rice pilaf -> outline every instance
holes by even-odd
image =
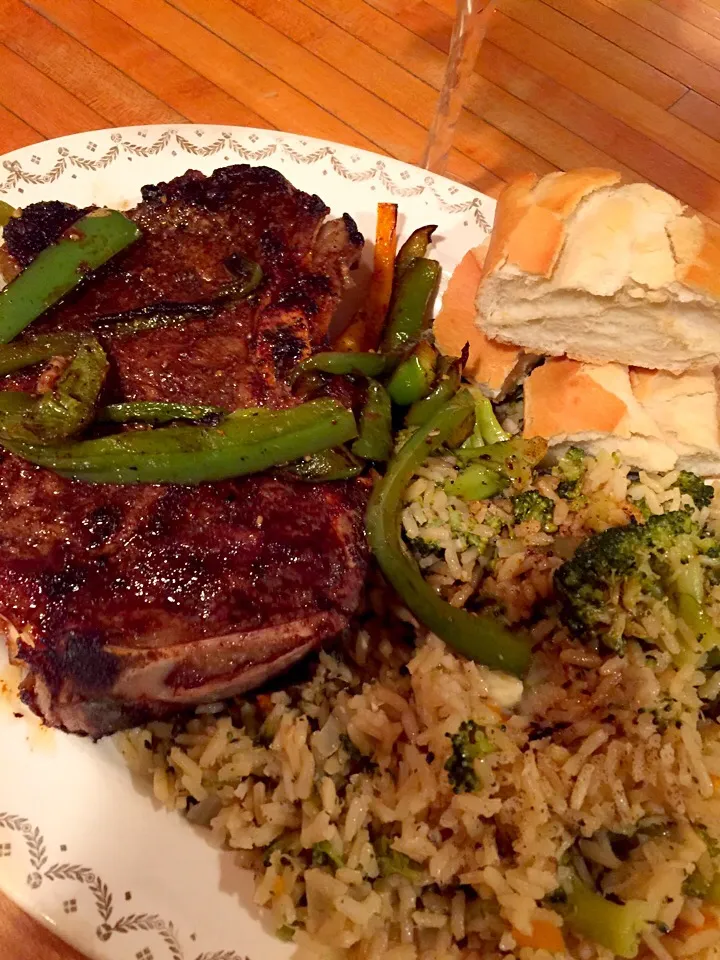
[[[559,495],[563,479],[556,468],[535,471],[526,486],[546,500],[545,519],[522,515],[512,497],[470,502],[446,492],[458,468],[452,456],[431,458],[408,487],[403,514],[404,534],[428,580],[455,606],[494,611],[529,631],[535,644],[533,666],[524,683],[464,659],[416,624],[378,582],[369,589],[368,604],[357,630],[314,660],[306,679],[274,692],[198,709],[193,717],[117,735],[132,770],[151,780],[157,800],[207,828],[256,872],[256,903],[269,908],[277,935],[294,940],[301,958],[376,960],[476,960],[506,956],[540,960],[559,955],[586,960],[616,956],[719,958],[720,908],[707,899],[720,862],[720,733],[712,707],[720,692],[720,676],[704,671],[702,654],[678,660],[674,616],[662,600],[638,614],[621,594],[616,600],[620,629],[627,639],[618,652],[583,644],[561,623],[552,575],[589,534],[680,509],[714,531],[720,520],[713,504],[699,508],[677,484],[677,475],[636,475],[606,453],[586,459],[576,498]],[[604,895],[596,925],[573,922],[565,890],[574,882]],[[720,623],[720,586],[710,587],[706,605],[715,624]]]

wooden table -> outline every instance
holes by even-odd
[[[0,956],[5,960],[85,960],[80,954],[31,919],[6,898],[0,895]]]
[[[455,0],[65,0],[0,0],[3,28],[0,46],[0,154],[45,138],[116,125],[186,121],[273,127],[354,144],[415,163],[420,156],[444,70]],[[717,221],[720,214],[720,0],[501,0],[479,59],[449,165],[449,174],[495,196],[508,179],[526,170],[542,173],[578,165],[615,166],[630,178],[651,180]],[[0,897],[0,956],[5,960],[78,960],[78,956]]]

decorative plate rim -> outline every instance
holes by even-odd
[[[350,206],[354,187],[376,191],[378,195],[411,202],[422,196],[427,204],[454,218],[467,217],[459,231],[475,229],[483,236],[489,232],[496,202],[467,186],[395,159],[351,146],[279,131],[228,125],[158,124],[102,129],[74,134],[21,148],[0,157],[0,195],[22,203],[26,191],[31,194],[94,175],[112,182],[115,195],[122,194],[121,180],[115,180],[125,164],[148,161],[168,153],[176,167],[178,157],[201,161],[218,160],[217,166],[232,162],[280,162],[292,180],[288,166],[317,168],[318,192],[322,192],[320,177],[330,174],[347,182]],[[162,952],[143,944],[136,952],[134,937],[130,955],[142,960],[250,960],[233,949],[204,949],[183,931],[183,924],[165,919],[159,911],[121,912],[122,894],[93,867],[63,855],[65,851],[46,824],[37,825],[38,818],[4,800],[0,778],[0,889],[22,908],[76,948],[101,960],[109,960],[103,945],[133,932],[150,934]],[[14,882],[1,866],[11,858],[16,866],[15,836],[20,840],[27,867],[24,883]],[[63,916],[79,915],[78,896],[81,892],[85,911],[92,910],[92,919],[80,930],[63,924]],[[54,899],[52,911],[33,897],[33,893],[62,884],[61,909]],[[5,678],[1,671],[6,658],[0,641],[0,699]],[[6,723],[0,713],[0,731]],[[452,256],[449,267],[460,259]],[[188,829],[178,820],[178,828]]]
[[[99,922],[95,930],[96,939],[104,944],[114,935],[140,931],[154,932],[164,944],[172,960],[191,960],[182,944],[177,926],[156,914],[131,912],[114,919],[117,897],[99,875],[91,867],[56,860],[51,863],[46,838],[39,828],[27,818],[0,810],[0,829],[21,834],[31,870],[27,877],[27,887],[31,890],[39,889],[44,882],[70,881],[87,887],[93,898]],[[194,960],[250,960],[233,950],[203,951],[195,954]],[[77,911],[77,898],[72,896],[63,902],[63,907],[68,915]],[[55,922],[42,914],[33,914],[51,931],[58,933]],[[153,960],[150,948],[142,948],[136,955],[137,960]],[[85,951],[88,944],[82,943],[77,948]],[[8,845],[0,842],[0,849]],[[62,844],[58,851],[64,852]]]
[[[0,196],[6,195],[21,184],[37,186],[56,182],[74,169],[89,171],[105,170],[125,155],[147,158],[160,153],[173,145],[191,156],[207,158],[228,150],[245,161],[257,162],[269,160],[280,150],[296,164],[311,165],[328,157],[336,173],[353,183],[376,179],[393,197],[410,198],[429,190],[447,213],[471,212],[478,226],[487,234],[491,225],[483,209],[495,201],[468,186],[391,157],[336,142],[260,128],[185,124],[165,125],[159,124],[104,129],[80,133],[41,142],[44,150],[57,144],[57,159],[43,173],[26,168],[17,157],[28,153],[33,147],[24,147],[0,157],[6,176],[0,183]],[[97,139],[111,132],[111,146],[99,157],[93,156],[97,146],[91,138],[86,148],[90,155],[72,151],[66,144],[71,141],[95,135]],[[349,153],[358,159],[367,159],[371,165],[361,170],[353,170],[338,156]],[[401,180],[410,179],[409,169],[422,174],[422,182],[404,185],[393,178],[389,171],[396,169]],[[255,149],[244,147],[236,138],[239,129],[252,144],[265,140],[271,141]],[[194,143],[190,136],[192,131],[199,140],[209,131],[216,136],[210,144]],[[150,144],[131,140],[131,131],[144,140],[154,131],[158,137]],[[462,192],[470,195],[466,200],[454,200],[454,195]],[[306,154],[295,147],[294,143],[311,149]],[[31,162],[40,162],[36,154],[31,157]]]

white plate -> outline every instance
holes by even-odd
[[[133,783],[111,740],[99,744],[41,729],[12,698],[15,678],[0,650],[0,889],[86,954],[104,960],[279,960],[293,953],[267,930],[252,903],[252,878],[234,865],[232,855],[211,849],[202,833],[153,804],[143,786]],[[78,204],[134,205],[142,185],[167,180],[193,168],[209,173],[221,165],[241,162],[264,163],[281,171],[296,186],[321,196],[336,215],[348,211],[368,238],[373,236],[376,202],[389,199],[399,203],[401,232],[432,221],[440,224],[433,251],[447,275],[464,253],[487,233],[495,202],[463,186],[394,160],[333,143],[263,130],[191,125],[134,127],[79,134],[31,146],[4,156],[0,173],[0,197],[18,206],[41,200],[58,199]]]

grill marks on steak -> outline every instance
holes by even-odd
[[[72,297],[32,326],[34,333],[62,330],[96,330],[101,317],[139,309],[159,302],[184,303],[210,299],[234,279],[225,262],[237,252],[261,264],[265,276],[256,298],[227,306],[213,316],[119,340],[100,336],[113,364],[117,397],[130,400],[151,399],[237,406],[255,402],[278,406],[290,401],[281,378],[288,366],[322,344],[349,271],[358,262],[363,240],[350,217],[324,223],[328,210],[319,198],[294,189],[281,174],[268,168],[241,166],[223,167],[208,178],[193,170],[171,182],[143,188],[143,201],[130,215],[144,232],[141,239]],[[18,229],[22,244],[13,233],[6,241],[7,253],[26,262],[30,231]],[[31,223],[45,222],[35,206],[28,208]]]
[[[71,482],[5,454],[0,463],[0,612],[22,635],[14,654],[30,668],[24,697],[50,724],[97,736],[186,705],[243,691],[284,669],[321,642],[344,628],[357,605],[366,569],[363,522],[366,488],[362,482],[309,485],[280,476],[263,475],[192,488],[171,486],[117,487]],[[197,172],[143,191],[144,202],[130,215],[142,226],[143,239],[97,280],[36,325],[46,330],[90,329],[94,318],[162,300],[189,301],[227,284],[226,258],[237,251],[261,263],[265,277],[256,299],[227,306],[215,316],[121,340],[104,339],[113,366],[107,399],[185,400],[233,407],[257,403],[283,407],[295,403],[282,378],[288,367],[324,343],[330,318],[363,243],[350,217],[324,224],[327,210],[320,200],[297,191],[275,171],[239,166],[223,168],[207,179]]]

